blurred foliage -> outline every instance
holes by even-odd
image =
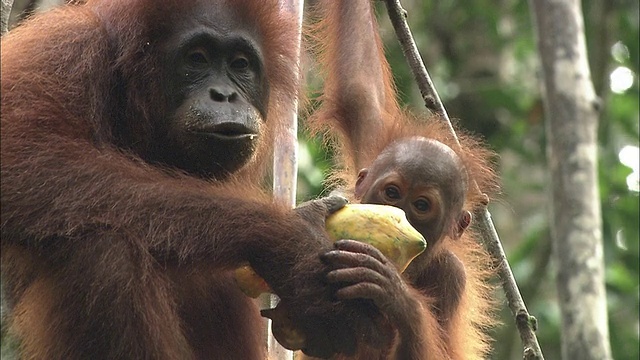
[[[513,0],[471,0],[464,2],[428,0],[402,0],[413,34],[435,85],[449,113],[461,127],[485,139],[488,145],[500,155],[497,166],[501,175],[502,193],[491,205],[490,210],[529,311],[538,319],[538,337],[546,359],[560,359],[560,312],[556,301],[555,264],[550,260],[551,248],[548,224],[549,188],[545,151],[544,112],[540,93],[538,57],[528,2]],[[638,193],[629,189],[627,179],[633,170],[620,162],[618,153],[625,145],[638,146],[639,128],[639,2],[628,0],[584,0],[583,5],[588,51],[594,85],[602,101],[601,125],[599,131],[599,183],[602,202],[603,230],[611,342],[614,359],[639,359],[639,320],[640,295],[639,202]],[[388,20],[384,6],[379,4],[379,16],[387,54],[399,87],[401,100],[416,112],[426,113],[419,93]],[[312,181],[331,170],[331,158],[315,140],[302,137],[301,151],[316,160],[300,164],[299,199],[307,199],[325,191],[321,183]],[[502,325],[495,329],[495,349],[492,359],[522,359],[522,345],[505,302],[502,313]],[[619,66],[627,67],[633,75],[633,86],[619,94],[611,91],[610,74]],[[312,90],[317,90],[318,85],[311,68],[309,75]]]

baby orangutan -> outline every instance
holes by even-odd
[[[445,345],[436,341],[438,337],[422,330],[427,326],[444,330],[449,328],[451,316],[455,314],[465,288],[466,276],[464,265],[454,253],[445,247],[440,246],[445,238],[459,239],[472,220],[470,212],[463,209],[468,183],[466,171],[461,161],[452,149],[438,141],[421,137],[411,137],[397,140],[384,149],[369,167],[360,171],[355,187],[355,198],[361,202],[395,206],[404,210],[409,222],[427,239],[427,250],[412,261],[404,273],[404,280],[392,263],[370,245],[349,240],[337,241],[335,250],[323,256],[323,260],[339,268],[327,274],[328,281],[342,287],[336,291],[336,297],[341,300],[360,299],[371,299],[397,332],[395,343],[382,358],[390,356],[395,359],[425,359],[425,345],[432,341],[431,349],[436,348],[444,352]],[[359,358],[372,357],[361,352]],[[433,315],[424,315],[429,310]]]
[[[389,145],[368,168],[359,172],[355,190],[355,197],[362,203],[390,205],[403,209],[409,221],[425,238],[428,244],[427,250],[411,263],[405,272],[417,287],[431,293],[437,294],[434,306],[439,320],[444,326],[458,304],[465,284],[465,273],[463,264],[454,253],[439,246],[446,235],[451,239],[458,239],[471,223],[471,213],[463,208],[468,186],[468,181],[466,171],[461,161],[452,149],[440,142],[422,137],[412,137],[399,140]]]
[[[427,250],[410,263],[403,276],[394,264],[371,245],[352,240],[341,240],[335,243],[335,250],[324,255],[321,259],[336,268],[327,274],[327,281],[336,286],[335,298],[350,301],[370,300],[384,316],[386,323],[380,324],[396,331],[395,339],[384,350],[361,348],[356,359],[424,359],[432,355],[436,358],[448,358],[446,335],[451,328],[452,318],[456,313],[465,290],[466,274],[462,261],[448,248],[442,245],[447,239],[458,240],[470,224],[472,214],[463,208],[468,188],[467,174],[461,159],[450,147],[436,140],[418,136],[399,139],[387,146],[369,167],[360,171],[355,186],[355,200],[365,203],[395,206],[403,210],[412,226],[424,236],[428,243]],[[278,340],[289,346],[303,346],[304,340],[296,336],[296,332],[287,321],[285,306],[281,306],[274,310],[263,311],[264,315],[274,319],[273,331]]]

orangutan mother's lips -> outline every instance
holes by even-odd
[[[258,134],[253,130],[241,124],[235,123],[222,123],[194,131],[192,132],[201,135],[217,138],[223,140],[252,140],[258,137]]]

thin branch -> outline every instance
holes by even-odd
[[[13,343],[13,340],[7,332],[8,312],[2,281],[0,279],[0,341],[2,344],[2,350],[1,354],[2,358],[9,358],[14,359],[15,355]],[[0,4],[0,35],[4,35],[8,30],[8,26],[9,18],[13,4],[13,0],[3,0]]]
[[[488,196],[485,205],[479,213],[480,222],[479,227],[486,248],[498,266],[498,275],[502,283],[509,307],[513,315],[524,347],[523,358],[527,360],[531,359],[544,360],[535,332],[537,326],[535,318],[528,313],[505,254],[487,207],[489,201]],[[399,0],[385,0],[386,5],[390,19],[409,65],[419,87],[427,108],[438,114],[442,120],[448,124],[450,131],[458,143],[457,137],[445,108],[435,88],[417,48],[406,19],[407,13],[402,7]],[[479,191],[478,185],[474,182],[473,186]]]
[[[534,264],[526,286],[521,288],[521,292],[522,296],[531,302],[538,290],[544,283],[548,283],[550,281],[547,277],[550,260],[552,256],[552,243],[549,229],[539,236],[537,243],[536,255],[534,260]],[[502,336],[498,336],[498,338],[511,338],[513,333],[513,326],[505,326],[501,331]],[[502,354],[511,354],[512,350],[515,345],[515,341],[510,340],[506,345]]]

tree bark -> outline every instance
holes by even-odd
[[[529,0],[533,11],[539,51],[541,57],[544,88],[543,93],[546,115],[547,154],[551,177],[551,230],[553,241],[553,252],[558,271],[556,282],[562,316],[562,354],[564,359],[599,360],[612,358],[609,340],[604,272],[601,213],[597,174],[597,149],[598,101],[591,78],[587,56],[581,4],[579,0]]]
[[[297,179],[298,163],[297,141],[298,123],[297,113],[299,102],[298,97],[290,100],[295,102],[294,110],[290,115],[289,122],[286,131],[279,133],[274,145],[279,145],[274,147],[273,178],[273,196],[284,203],[288,203],[292,207],[296,206]],[[285,348],[276,341],[272,331],[270,319],[264,318],[266,329],[268,358],[275,360],[293,360],[293,352]],[[287,10],[296,15],[298,19],[298,41],[296,45],[300,54],[301,49],[304,0],[287,0],[282,3]],[[274,294],[264,294],[259,298],[260,308],[275,308],[280,299]],[[300,57],[298,57],[298,69],[300,66]],[[300,72],[297,78],[301,81]]]
[[[9,19],[11,11],[13,4],[13,0],[2,0],[1,4],[0,13],[0,34],[3,35],[7,32],[8,28]]]

